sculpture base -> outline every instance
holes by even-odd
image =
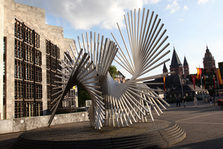
[[[50,128],[43,128],[37,129],[23,133],[18,139],[12,148],[23,149],[30,148],[34,149],[37,148],[46,149],[73,148],[80,149],[86,148],[109,149],[118,148],[116,149],[127,148],[145,148],[150,147],[159,148],[168,147],[183,140],[186,136],[186,134],[177,124],[170,122],[162,120],[157,120],[154,122],[138,123],[126,128],[115,128],[105,127],[101,130],[94,130],[89,126],[89,122],[73,123],[64,125],[60,125],[54,126]]]

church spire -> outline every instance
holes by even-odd
[[[176,52],[175,47],[173,47],[174,49],[173,48],[173,53],[170,67],[170,71],[173,72],[173,71],[178,75],[182,76],[183,74],[183,70],[182,65],[178,56]]]
[[[184,55],[184,61],[183,65],[184,77],[185,79],[189,74],[189,67],[186,57]]]
[[[177,54],[175,50],[175,46],[174,49],[173,53],[170,67],[174,67],[173,68],[177,67],[182,66],[182,65]]]
[[[163,73],[168,73],[167,67],[166,66],[164,62],[163,69]]]
[[[184,55],[184,61],[183,66],[188,66],[188,63],[186,57]]]

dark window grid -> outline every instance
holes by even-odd
[[[17,81],[17,99],[20,99],[21,98],[20,91],[20,81]]]
[[[56,59],[60,59],[60,50],[57,46],[57,52],[56,50],[57,54],[56,57],[58,58]]]
[[[31,97],[34,98],[34,84],[31,84],[31,92],[32,90],[31,94],[32,92]]]
[[[15,118],[18,118],[19,116],[19,112],[20,114],[19,109],[19,104],[16,100],[15,103]]]
[[[31,71],[32,75],[31,73],[31,79],[34,80],[35,78],[34,79],[35,68],[34,67],[36,66],[32,66],[32,73]]]
[[[15,59],[15,78],[22,79],[23,79],[23,73],[22,73],[24,68],[23,67],[23,62],[19,60]]]
[[[15,79],[15,99],[19,98],[16,96],[18,96],[17,89],[17,81]]]
[[[47,40],[45,40],[46,48],[46,54],[49,54],[49,41]]]
[[[24,46],[25,50],[24,48],[25,52],[25,61],[29,61],[29,56],[28,58],[29,54],[28,55],[29,51],[28,48],[29,50],[29,46],[25,44],[25,48]]]
[[[36,99],[41,99],[42,97],[42,85],[38,84],[37,83],[35,87],[36,93]]]
[[[36,68],[35,75],[36,77],[35,81],[38,82],[42,82],[42,69],[39,67],[34,67]]]
[[[47,85],[47,98],[50,99],[51,95],[50,89],[50,85]]]
[[[36,107],[36,111],[38,111],[37,115],[39,115],[40,117],[42,110],[42,102],[36,102],[37,106]]]
[[[49,57],[47,54],[46,59],[46,65],[47,69],[50,69],[51,65],[50,55]]]
[[[15,62],[15,69],[14,74],[15,78],[18,78],[18,63],[16,59]]]
[[[31,63],[33,63],[33,57],[32,54],[33,56],[32,51],[32,47],[26,44],[25,44],[24,48],[25,52],[25,61]]]
[[[23,32],[24,34],[24,42],[29,44],[32,45],[33,38],[32,40],[32,38],[33,30],[32,30],[21,22],[20,23],[17,19],[15,25],[15,37],[20,38],[18,39],[23,39]]]
[[[28,32],[29,39],[28,37],[28,43],[31,44],[32,44],[32,31],[30,29]]]
[[[50,84],[50,72],[51,71],[47,70],[47,84]]]
[[[24,25],[24,40],[27,44],[28,42],[28,27]]]
[[[46,50],[47,56],[46,54],[47,62],[46,60],[47,66],[47,84],[48,82],[47,91],[47,97],[51,102],[52,98],[51,95],[57,91],[53,90],[52,89],[52,85],[53,85],[57,84],[53,82],[57,79],[55,76],[57,69],[59,65],[58,64],[59,60],[58,62],[57,58],[59,55],[59,48],[55,45],[50,42],[51,41],[46,40]],[[48,107],[50,107],[49,103],[48,101]]]
[[[22,81],[20,81],[20,82],[20,97],[21,99],[25,97],[23,97],[24,85]]]
[[[15,40],[15,57],[21,59],[23,58],[23,53],[22,42],[20,40],[16,39]]]
[[[15,57],[18,57],[18,46],[17,39],[15,39],[15,50],[14,51]]]
[[[25,102],[25,115],[26,117],[29,116],[29,103],[27,102]]]
[[[46,40],[46,53],[50,55],[51,51],[50,50],[51,45],[50,41]]]
[[[42,57],[42,53],[38,50],[35,49],[35,64],[41,66],[42,64],[42,59],[41,61]]]
[[[54,45],[52,45],[51,54],[52,57],[56,57],[56,53],[55,55],[56,51],[55,53],[56,46]]]
[[[40,48],[40,35],[36,33],[35,33],[34,37],[35,35],[35,42],[34,46],[37,48]]]
[[[16,19],[15,28],[15,37],[20,38],[18,39],[22,39],[22,23],[17,20]]]
[[[22,81],[18,80],[15,80],[15,98],[18,99],[22,99],[23,97],[23,89],[24,87]]]

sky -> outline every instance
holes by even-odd
[[[123,23],[123,16],[127,11],[140,8],[144,8],[152,10],[159,15],[167,30],[167,34],[169,37],[168,41],[171,45],[167,48],[172,52],[167,56],[171,59],[172,55],[173,49],[174,46],[182,64],[185,55],[189,64],[190,73],[196,73],[196,67],[203,67],[203,59],[207,46],[214,57],[216,62],[217,67],[219,62],[223,61],[223,1],[221,0],[15,0],[17,2],[45,9],[46,13],[46,22],[51,25],[62,26],[64,29],[64,36],[67,38],[71,38],[75,39],[83,33],[91,31],[102,34],[111,39],[111,33],[117,32],[116,22]],[[156,73],[162,73],[162,67],[159,67],[156,71]],[[170,61],[166,64],[169,70]]]

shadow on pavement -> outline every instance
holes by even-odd
[[[217,105],[216,106],[208,104],[203,104],[199,105],[197,107],[193,106],[189,106],[183,107],[184,106],[178,107],[171,106],[167,111],[190,111],[199,112],[203,112],[218,111],[223,111],[223,108]]]
[[[223,149],[223,138],[219,138],[217,139],[209,140],[201,142],[188,144],[180,146],[177,146],[169,148],[170,149]]]
[[[12,148],[12,146],[16,140],[18,138],[14,138],[12,139],[8,139],[1,141],[0,142],[0,149],[8,149]]]

